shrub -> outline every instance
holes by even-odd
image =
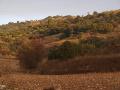
[[[26,69],[33,69],[37,68],[38,65],[40,61],[44,58],[45,54],[45,48],[43,42],[38,39],[34,39],[36,40],[25,40],[22,44],[20,48],[18,49],[17,54],[18,59],[19,57],[21,67],[25,68]]]
[[[89,55],[87,54],[92,55],[90,54],[95,55],[100,53],[97,51],[105,48],[109,45],[106,44],[109,43],[105,40],[101,39],[97,37],[92,37],[90,38],[89,38],[85,40],[80,40],[80,42],[78,44],[72,43],[69,41],[64,42],[62,45],[55,47],[51,48],[49,51],[48,55],[48,59],[58,59],[62,60],[72,58],[79,55],[81,56],[84,55]]]
[[[81,39],[80,44],[83,44],[92,45],[96,48],[104,47],[106,43],[104,40],[97,37],[90,37],[92,38],[88,38],[87,40],[82,40]]]
[[[79,49],[78,47],[79,53],[79,55],[92,54],[95,50],[95,48],[96,50],[95,45],[89,44],[80,44],[78,45]]]
[[[66,59],[71,58],[75,56],[76,56],[77,52],[77,47],[76,49],[77,45],[68,41],[66,41],[60,46],[51,48],[49,51],[48,55],[48,59]]]
[[[60,38],[61,39],[63,39],[71,36],[72,34],[72,30],[66,29],[63,31],[63,33]]]
[[[107,46],[107,42],[104,40],[94,36],[95,37],[91,37],[85,40],[81,40],[78,45],[79,49],[79,55],[91,54],[95,54],[99,52],[96,52],[101,49],[103,49]]]

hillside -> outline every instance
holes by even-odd
[[[49,47],[50,44],[50,47],[54,45],[58,45],[67,40],[77,41],[76,40],[76,39],[81,38],[83,39],[88,38],[92,35],[105,39],[106,38],[111,38],[113,37],[118,38],[116,37],[120,35],[120,10],[116,10],[112,11],[109,11],[101,13],[94,12],[92,15],[88,14],[87,16],[69,16],[71,15],[65,16],[50,16],[44,19],[40,20],[29,21],[23,22],[19,22],[19,21],[16,23],[11,22],[5,25],[1,25],[0,28],[0,46],[1,54],[8,54],[15,53],[19,45],[20,41],[21,41],[25,38],[29,38],[29,39],[37,37],[44,37],[45,40],[44,40]]]
[[[102,13],[95,12],[91,15],[89,14],[85,16],[50,16],[44,19],[40,20],[34,20],[22,22],[17,21],[16,23],[11,22],[5,25],[0,25],[0,90],[120,90],[120,9],[118,10],[102,12]]]

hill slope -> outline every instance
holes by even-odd
[[[71,40],[70,36],[71,37],[74,39],[81,38],[81,33],[83,36],[83,38],[89,37],[93,32],[96,36],[104,38],[108,37],[106,36],[113,37],[119,36],[120,28],[120,10],[117,10],[113,11],[109,11],[101,13],[94,12],[93,15],[82,16],[69,16],[71,15],[65,16],[50,16],[46,18],[41,20],[37,20],[31,21],[21,22],[13,23],[11,22],[6,25],[1,25],[0,28],[0,49],[2,54],[8,54],[13,53],[16,51],[18,44],[19,46],[20,41],[24,39],[25,38],[29,38],[29,39],[37,37],[45,37],[45,42],[48,43],[53,43],[57,41],[60,41],[61,39],[66,40],[66,38],[70,40]],[[53,45],[55,44],[51,44],[49,45]]]

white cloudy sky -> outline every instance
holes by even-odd
[[[0,0],[0,24],[4,24],[10,22],[15,22],[19,20],[19,21],[26,20],[39,19],[44,18],[48,16],[61,15],[84,15],[88,13],[86,12],[91,12],[95,11],[102,12],[100,11],[113,10],[120,9],[120,0]]]

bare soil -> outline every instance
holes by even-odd
[[[2,85],[6,85],[6,89],[4,90],[45,90],[45,88],[48,88],[53,87],[54,89],[55,90],[120,90],[120,72],[116,72],[118,73],[94,73],[84,74],[68,75],[38,75],[22,74],[15,74],[5,75],[1,77],[0,78],[0,84]],[[52,89],[47,89],[50,90]]]

